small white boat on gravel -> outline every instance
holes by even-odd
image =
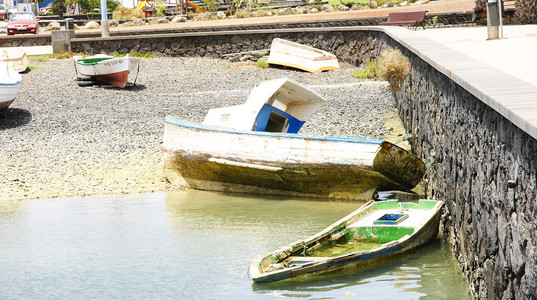
[[[6,109],[12,104],[16,97],[19,89],[19,86],[22,80],[22,76],[14,69],[8,66],[8,62],[0,61],[0,110],[4,111]]]
[[[4,48],[0,50],[0,60],[6,62],[7,62],[8,66],[14,69],[19,73],[24,72],[28,69],[29,59],[25,50],[18,48],[13,47],[11,48]]]
[[[102,82],[107,83],[120,88],[126,87],[128,82],[129,73],[136,71],[136,77],[139,69],[140,58],[127,56],[123,57],[115,57],[103,54],[99,54],[91,57],[74,56],[76,70],[78,75],[89,77],[90,80],[95,79]]]
[[[314,73],[331,70],[339,70],[340,68],[337,57],[331,53],[305,45],[278,38],[274,38],[272,42],[270,50],[270,54],[267,60],[268,64],[275,64],[295,68]]]

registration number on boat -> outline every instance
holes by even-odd
[[[121,60],[113,60],[115,61],[104,62],[103,65],[107,66],[111,66],[115,65],[122,64],[125,62]]]

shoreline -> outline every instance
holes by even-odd
[[[292,69],[276,68],[261,69],[246,63],[235,63],[220,59],[204,58],[154,58],[142,60],[136,87],[126,89],[78,87],[72,59],[52,59],[46,62],[31,62],[36,68],[24,73],[18,96],[9,109],[7,117],[0,120],[0,139],[3,145],[0,150],[0,160],[6,162],[0,169],[0,200],[13,200],[115,194],[162,192],[183,190],[168,183],[162,173],[161,147],[165,115],[170,115],[191,122],[201,122],[209,108],[243,104],[255,83],[285,76],[306,85],[327,98],[328,102],[305,125],[301,133],[319,135],[396,139],[400,129],[393,125],[386,127],[385,122],[395,115],[395,102],[384,81],[352,79],[351,74],[357,67],[342,63],[342,70],[319,73],[308,73]]]

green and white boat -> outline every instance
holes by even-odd
[[[353,268],[367,266],[420,246],[436,237],[439,229],[440,214],[443,202],[432,200],[420,200],[416,202],[403,202],[395,200],[377,202],[371,201],[347,216],[331,225],[322,231],[307,239],[299,241],[255,259],[249,267],[249,276],[256,283],[261,283],[288,279],[308,275],[330,272],[347,268]]]

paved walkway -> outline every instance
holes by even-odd
[[[419,35],[437,42],[456,51],[471,57],[506,73],[537,86],[537,25],[526,25],[522,26],[503,26],[504,38],[497,40],[487,40],[487,27],[462,27],[417,31]]]
[[[534,51],[537,47],[537,25],[526,25],[522,26],[504,26],[504,38],[499,40],[487,40],[487,27],[431,29],[421,31],[413,31],[398,27],[381,27],[381,29],[440,71],[530,135],[537,139],[537,77],[535,73],[537,69],[537,56]]]

